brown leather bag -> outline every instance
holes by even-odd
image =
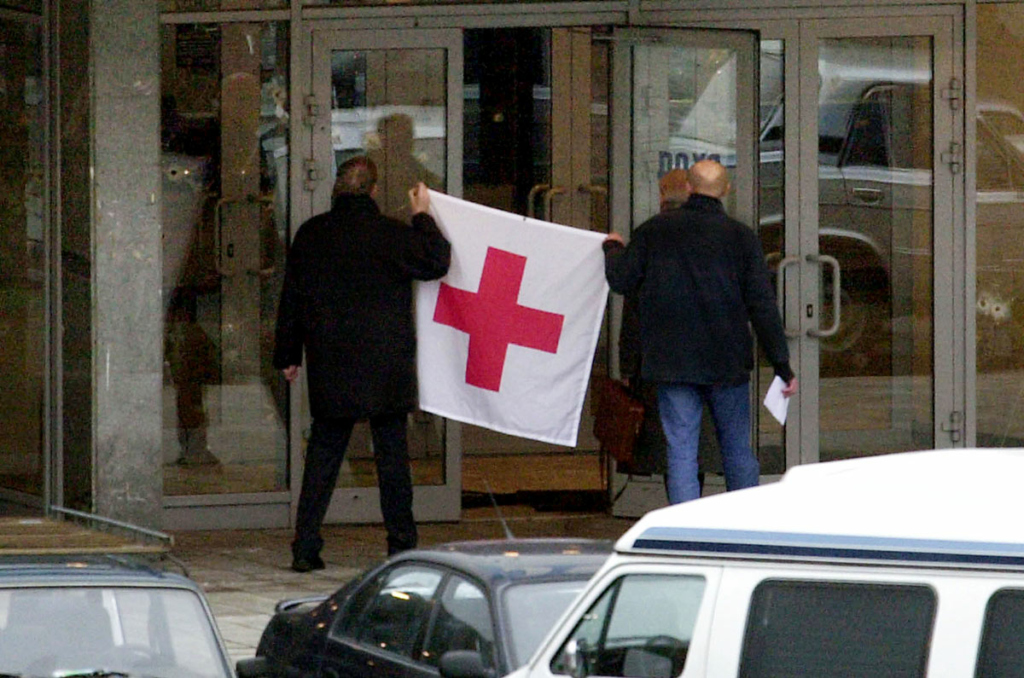
[[[621,381],[602,377],[596,385],[593,432],[604,450],[620,463],[631,463],[634,449],[643,423],[644,407],[641,401],[635,397]]]

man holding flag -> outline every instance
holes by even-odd
[[[413,280],[436,280],[447,272],[451,257],[450,245],[429,213],[429,191],[423,183],[409,191],[412,225],[382,215],[374,199],[378,190],[376,165],[368,158],[359,156],[339,166],[331,212],[315,216],[300,227],[289,251],[277,325],[274,365],[294,382],[305,354],[308,361],[309,402],[313,419],[296,520],[292,569],[301,573],[324,568],[320,531],[354,425],[358,420],[369,419],[389,554],[417,546],[417,531],[412,510],[413,496],[407,442],[407,415],[417,407],[416,338],[413,311]]]

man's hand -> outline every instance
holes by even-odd
[[[299,371],[300,366],[296,365],[292,365],[283,369],[282,372],[285,378],[288,382],[292,382],[298,377]]]
[[[789,398],[796,394],[798,390],[798,382],[796,377],[794,377],[782,388],[781,392],[783,396]]]
[[[620,244],[625,245],[624,240],[620,234],[612,232],[607,235],[604,241],[605,243],[610,242],[616,242]]]
[[[423,182],[419,182],[416,186],[409,190],[409,199],[412,214],[425,213],[429,211],[430,200],[429,195],[429,190]]]

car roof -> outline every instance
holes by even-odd
[[[451,542],[404,552],[392,558],[389,563],[405,560],[427,561],[462,570],[496,587],[531,580],[581,579],[592,576],[612,552],[613,542],[609,540],[558,538],[511,538],[513,539]]]
[[[197,591],[198,586],[191,580],[174,572],[164,571],[154,563],[142,558],[90,554],[70,555],[5,555],[0,552],[0,589],[10,587],[65,586],[136,586],[186,588]]]
[[[788,471],[779,482],[655,510],[644,516],[616,542],[616,551],[627,553],[684,554],[721,557],[865,560],[902,563],[917,562],[964,566],[1024,568],[1024,534],[1014,520],[1024,508],[1019,480],[1024,476],[1024,449],[982,448],[911,452],[798,466]]]

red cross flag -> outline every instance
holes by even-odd
[[[523,437],[574,447],[608,294],[602,248],[604,234],[549,223],[479,205],[431,191],[431,211],[452,246],[452,264],[443,280],[419,284],[416,302],[420,409],[448,418]]]

